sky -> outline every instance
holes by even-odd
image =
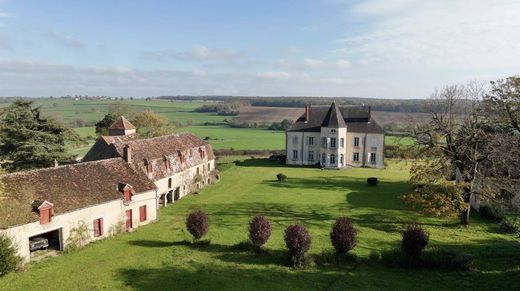
[[[520,0],[315,0],[210,1],[108,0],[0,0],[0,96],[26,96],[99,95],[143,97],[169,95],[335,96],[386,98],[425,98],[438,87],[476,80],[489,81],[519,74],[520,62]]]

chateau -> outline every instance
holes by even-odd
[[[334,101],[330,106],[316,106],[306,105],[304,112],[286,132],[286,163],[290,165],[317,165],[326,168],[365,167],[384,168],[384,158],[383,154],[384,142],[384,131],[372,117],[370,106],[337,106]]]
[[[215,167],[213,150],[208,143],[190,134],[177,134],[153,138],[141,139],[137,136],[135,127],[121,115],[109,130],[109,136],[101,136],[80,163],[8,174],[0,177],[6,188],[0,209],[0,232],[9,235],[18,247],[19,254],[25,262],[29,261],[39,248],[38,244],[44,248],[59,251],[64,249],[76,240],[79,233],[82,237],[82,244],[105,238],[121,231],[130,231],[157,219],[158,209],[218,180],[218,176]]]

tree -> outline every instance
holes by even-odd
[[[0,277],[9,273],[16,270],[20,262],[20,258],[17,254],[17,250],[10,238],[3,234],[0,234]]]
[[[112,114],[117,117],[123,115],[127,117],[130,117],[133,113],[128,104],[122,101],[114,101],[108,105],[108,112]]]
[[[109,112],[103,117],[104,118],[96,123],[95,124],[95,130],[97,134],[102,135],[108,135],[108,130],[111,125],[116,121],[117,116]]]
[[[482,187],[482,182],[490,178],[499,179],[509,178],[503,174],[506,169],[512,170],[504,161],[510,159],[510,153],[500,150],[517,139],[498,126],[490,116],[482,115],[484,102],[480,102],[486,94],[483,84],[471,83],[466,86],[448,86],[433,94],[429,104],[431,117],[428,123],[418,125],[414,132],[417,143],[420,160],[416,160],[411,169],[410,184],[414,187],[414,192],[403,197],[406,204],[411,207],[420,207],[425,214],[440,215],[452,215],[459,214],[461,224],[469,224],[470,200],[479,195],[491,199],[496,199],[496,191],[489,191]],[[493,107],[493,112],[501,109]]]
[[[48,167],[54,164],[54,160],[65,161],[73,159],[73,156],[67,153],[66,148],[66,142],[78,142],[81,140],[78,135],[68,128],[51,118],[43,117],[39,107],[34,107],[32,101],[17,100],[8,107],[4,109],[1,114],[0,137],[0,159],[5,161],[5,166],[7,170],[15,170]]]
[[[159,115],[150,110],[145,110],[135,115],[135,116],[131,121],[137,129],[137,133],[142,137],[153,137],[162,136],[168,134],[174,130],[173,126],[169,125],[168,119],[165,116]]]
[[[484,96],[482,113],[484,113],[491,118],[492,121],[496,124],[520,132],[520,77],[515,76],[491,82],[491,89],[489,93]]]

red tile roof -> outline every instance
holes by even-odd
[[[117,118],[117,120],[108,128],[111,129],[118,129],[123,130],[136,129],[136,127],[129,121],[123,116],[121,116]]]

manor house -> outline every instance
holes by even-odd
[[[290,165],[317,165],[326,168],[365,167],[384,168],[384,158],[383,154],[384,144],[384,131],[372,117],[370,106],[339,106],[334,102],[329,106],[306,105],[303,113],[286,132],[286,163]]]

